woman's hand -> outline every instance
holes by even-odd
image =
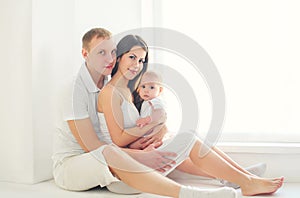
[[[164,152],[158,151],[156,150],[154,145],[150,144],[147,148],[142,151],[131,151],[131,152],[127,150],[127,152],[132,158],[141,163],[147,166],[160,172],[164,172],[170,169],[175,162],[175,161],[171,159],[174,158],[178,155],[176,153],[170,152]]]
[[[148,147],[149,145],[153,144],[155,148],[157,148],[162,145],[163,142],[162,141],[164,137],[167,132],[167,127],[164,125],[162,125],[159,127],[154,128],[152,132],[144,137],[140,138],[136,141],[128,145],[128,148],[135,149],[144,149]]]
[[[136,141],[128,145],[128,148],[133,149],[144,150],[142,149],[146,148],[151,145],[155,147],[153,148],[157,148],[162,145],[163,142],[161,141],[154,142],[148,140],[152,139],[150,138],[152,137],[143,138],[145,137],[141,138],[140,138]]]

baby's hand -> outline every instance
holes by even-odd
[[[148,117],[138,119],[136,122],[136,124],[137,126],[142,128],[143,127],[151,122],[151,120],[152,120],[150,116],[146,116]]]

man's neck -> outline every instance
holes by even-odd
[[[102,89],[104,85],[105,76],[103,75],[101,75],[98,81],[97,86],[99,89]]]
[[[85,64],[94,82],[99,89],[102,89],[104,85],[105,76],[101,74],[99,76],[99,73],[92,69],[87,66],[86,62]]]

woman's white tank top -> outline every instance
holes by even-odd
[[[135,126],[136,126],[136,121],[139,117],[139,113],[138,111],[132,102],[130,102],[124,98],[124,96],[119,92],[118,92],[123,101],[122,100],[121,109],[123,114],[124,124],[124,128],[131,128]],[[100,140],[110,144],[112,143],[112,140],[109,132],[107,126],[106,121],[104,115],[104,113],[98,113],[99,120],[100,124],[100,132],[99,136],[98,136]]]

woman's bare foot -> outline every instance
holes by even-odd
[[[248,183],[244,185],[241,185],[241,190],[243,195],[247,196],[251,196],[261,194],[271,194],[275,192],[282,186],[284,178],[283,177],[271,179],[267,179],[255,177],[250,177]]]

